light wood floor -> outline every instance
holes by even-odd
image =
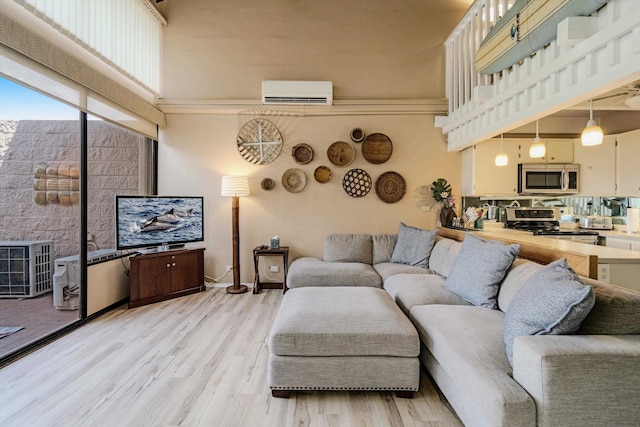
[[[205,292],[134,309],[115,310],[0,370],[0,425],[5,426],[351,426],[461,426],[460,421],[448,409],[424,373],[420,390],[413,399],[400,399],[387,392],[295,392],[290,399],[272,398],[267,385],[268,334],[282,299],[281,290],[265,290],[258,294],[229,295],[220,287]]]

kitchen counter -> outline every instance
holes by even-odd
[[[528,259],[545,258],[549,253],[556,254],[546,260],[540,259],[542,263],[547,263],[560,256],[565,257],[573,269],[579,274],[589,277],[596,278],[602,281],[635,290],[640,291],[640,251],[629,250],[611,247],[592,245],[569,240],[557,239],[544,236],[535,236],[530,232],[503,228],[503,223],[485,223],[485,227],[480,230],[467,230],[473,234],[484,239],[495,239],[510,243],[522,243],[521,255]],[[440,234],[451,235],[458,240],[462,239],[464,233],[456,230],[444,229]],[[621,236],[626,233],[618,232]]]
[[[640,233],[628,233],[620,229],[615,229],[613,230],[596,230],[601,236],[618,238],[627,239],[640,242]]]
[[[554,250],[567,251],[588,255],[593,255],[598,257],[598,263],[635,263],[640,264],[640,252],[621,249],[603,246],[593,245],[567,240],[552,238],[545,236],[535,236],[530,232],[502,228],[502,224],[496,226],[492,225],[480,230],[468,230],[480,237],[484,235],[490,235],[503,240],[505,239],[543,246]],[[619,233],[621,238],[623,233]]]

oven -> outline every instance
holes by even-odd
[[[508,207],[506,210],[506,217],[505,228],[530,232],[534,235],[560,239],[570,240],[582,243],[597,245],[599,236],[598,231],[581,229],[571,230],[560,229],[559,224],[560,213],[558,208],[539,208],[517,207]]]

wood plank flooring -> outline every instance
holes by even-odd
[[[7,426],[301,426],[461,426],[460,422],[442,401],[427,377],[423,373],[420,390],[413,399],[399,399],[389,392],[295,392],[290,399],[272,398],[267,385],[268,334],[282,299],[281,290],[264,290],[259,294],[230,295],[222,288],[214,288],[205,292],[134,309],[122,308],[111,312],[0,370],[0,425]]]

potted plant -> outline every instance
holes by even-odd
[[[432,197],[442,205],[440,213],[440,226],[451,226],[453,222],[453,219],[457,217],[455,210],[455,199],[451,193],[451,185],[443,178],[439,178],[431,184]]]

